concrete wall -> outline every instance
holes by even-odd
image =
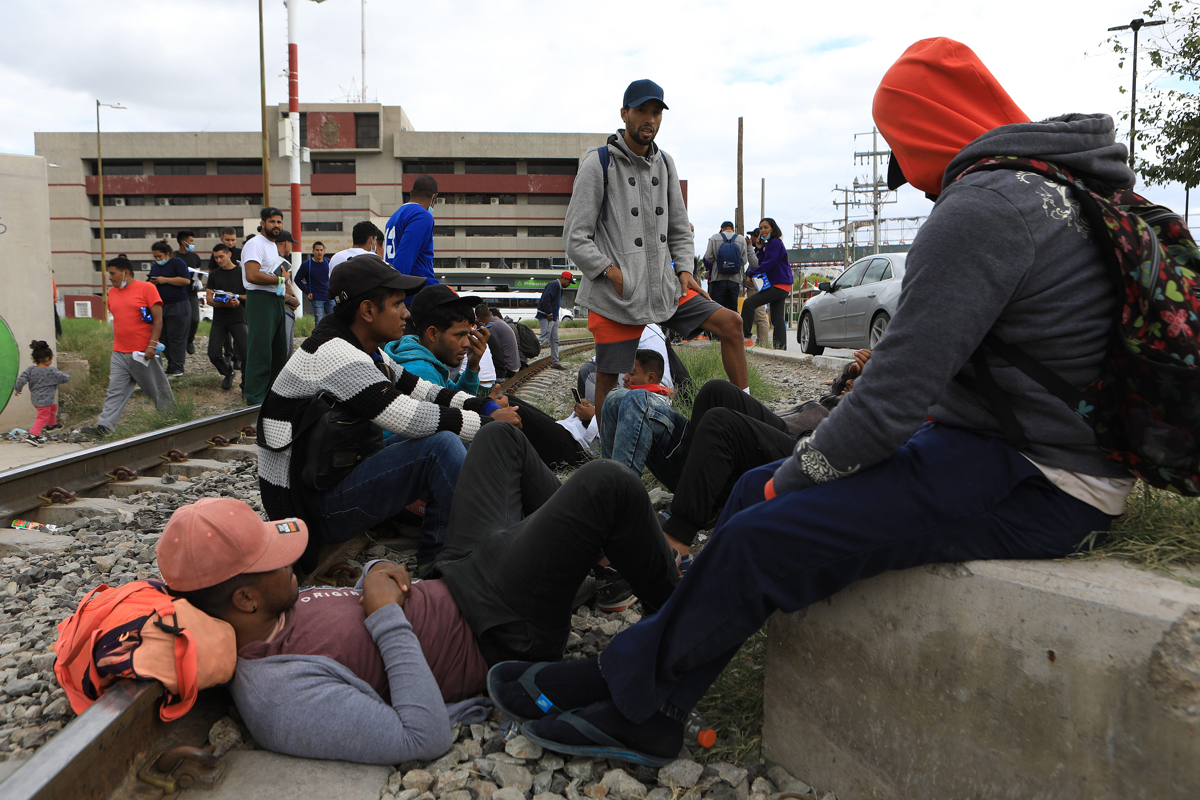
[[[18,355],[18,372],[30,364],[28,343],[35,339],[46,340],[53,348],[55,340],[50,248],[50,222],[46,159],[36,156],[0,154],[0,284],[5,288],[0,293],[0,315],[16,340]],[[36,415],[27,389],[20,397],[11,397],[11,386],[0,386],[9,402],[0,415],[0,430],[7,431],[17,427],[28,429]]]
[[[771,621],[765,699],[764,754],[808,782],[847,800],[858,798],[942,798],[1102,799],[1200,797],[1200,589],[1120,564],[994,561],[932,566],[887,574],[852,585],[823,603]]]

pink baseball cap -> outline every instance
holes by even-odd
[[[164,581],[174,590],[186,592],[212,587],[240,574],[272,571],[295,563],[302,556],[308,541],[307,525],[301,520],[294,518],[264,522],[246,502],[230,498],[204,498],[193,504],[182,506],[173,513],[156,546],[156,558]]]

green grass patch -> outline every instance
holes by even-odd
[[[690,418],[695,395],[704,384],[713,379],[728,379],[722,363],[720,343],[714,342],[706,346],[685,346],[673,348],[692,378],[691,391],[677,391],[673,400],[673,406],[678,413]],[[748,373],[750,393],[756,399],[765,403],[777,399],[778,395],[777,389],[763,377],[753,362],[748,362]]]
[[[73,381],[65,387],[60,388],[60,403],[64,412],[69,412],[72,419],[77,420],[100,413],[107,390],[113,338],[112,327],[99,320],[70,318],[61,320],[63,333],[56,341],[56,353],[70,353],[89,361],[89,379],[84,382]]]
[[[196,405],[191,397],[181,397],[176,393],[175,405],[164,410],[126,406],[114,432],[106,440],[122,439],[192,421],[198,418]],[[187,376],[172,381],[172,390],[177,393]]]
[[[712,749],[694,748],[693,753],[699,763],[724,762],[739,765],[749,758],[760,759],[763,722],[764,718],[763,703],[767,637],[765,628],[748,638],[696,707],[695,712],[718,734],[717,742]]]
[[[1200,567],[1200,498],[1187,498],[1153,488],[1139,481],[1126,502],[1125,513],[1115,521],[1111,531],[1100,546],[1094,546],[1100,535],[1094,534],[1084,543],[1084,551],[1076,558],[1120,558],[1145,568],[1171,575],[1194,586],[1200,586],[1199,580],[1177,573],[1175,569]]]
[[[316,323],[313,315],[309,314],[302,317],[295,318],[294,337],[306,338],[312,335]]]

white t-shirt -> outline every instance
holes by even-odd
[[[364,249],[356,247],[352,247],[340,251],[333,255],[329,260],[329,271],[331,275],[333,270],[342,263],[351,258],[358,255],[370,252]]]
[[[260,269],[264,274],[279,275],[278,268],[285,260],[279,254],[276,243],[259,234],[249,240],[243,248],[240,268],[242,273],[243,283],[248,291],[261,291],[275,293],[276,285],[261,285],[252,283],[246,279],[246,262],[255,261],[260,265]]]

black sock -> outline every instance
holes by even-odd
[[[610,696],[607,684],[600,672],[597,657],[588,659],[563,662],[548,665],[538,672],[534,679],[537,688],[545,698],[563,711],[580,708]],[[528,719],[540,719],[545,712],[518,681],[528,668],[534,665],[529,662],[513,662],[498,669],[497,676],[501,682],[497,690],[497,700],[515,714]]]
[[[643,723],[634,723],[622,715],[611,700],[604,700],[573,713],[630,749],[651,755],[666,758],[677,756],[683,747],[684,724],[657,712]],[[598,744],[569,723],[559,721],[557,716],[537,721],[531,725],[535,734],[550,741],[571,745]]]

